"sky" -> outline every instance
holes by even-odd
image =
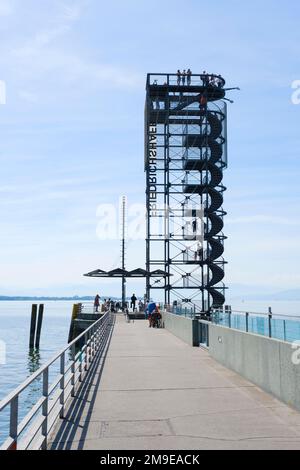
[[[143,164],[143,120],[146,76],[148,72],[171,72],[190,67],[196,74],[205,70],[225,76],[228,85],[242,89],[229,94],[235,103],[228,106],[228,166],[224,181],[228,189],[225,196],[224,207],[228,214],[225,221],[227,270],[226,281],[229,285],[241,285],[274,291],[300,288],[300,237],[299,178],[300,108],[295,81],[300,79],[299,54],[300,31],[299,26],[300,3],[294,0],[240,2],[233,0],[208,2],[200,0],[171,1],[115,0],[108,2],[92,0],[0,0],[0,79],[6,86],[6,104],[0,105],[0,156],[1,172],[0,197],[1,214],[0,225],[0,294],[27,295],[93,295],[96,289],[114,296],[119,292],[118,281],[101,281],[83,278],[82,274],[97,268],[112,269],[119,265],[120,245],[117,231],[114,239],[102,240],[100,236],[104,204],[118,208],[120,196],[127,195],[130,211],[129,220],[145,200],[145,178]],[[127,249],[128,269],[144,265],[144,240],[129,240]],[[142,282],[131,287],[143,295]]]

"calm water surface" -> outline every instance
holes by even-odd
[[[29,336],[32,302],[11,302],[0,302],[0,338],[1,344],[6,346],[6,363],[0,366],[0,400],[19,385],[57,352],[67,344],[73,302],[52,301],[48,302],[44,302],[45,307],[39,352],[30,353],[28,344],[29,342]],[[21,411],[21,416],[25,414],[26,410],[30,409],[38,390],[40,384],[36,383],[27,392],[23,394],[20,405]],[[0,444],[7,432],[8,418],[8,412],[0,414]]]

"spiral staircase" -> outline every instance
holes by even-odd
[[[223,160],[223,150],[224,138],[222,137],[223,123],[225,116],[222,112],[206,110],[203,114],[203,120],[201,121],[199,134],[187,134],[183,142],[188,154],[190,148],[196,148],[200,150],[201,158],[185,158],[183,162],[183,168],[188,176],[192,172],[199,172],[199,183],[191,182],[187,178],[183,186],[183,192],[187,194],[200,194],[204,209],[204,217],[208,223],[205,224],[206,229],[204,235],[204,241],[208,247],[202,260],[194,261],[203,267],[206,266],[209,274],[207,278],[206,284],[201,287],[212,297],[211,308],[218,308],[224,304],[225,298],[223,291],[224,287],[218,284],[224,280],[224,268],[225,262],[222,257],[224,250],[224,241],[225,237],[222,232],[224,224],[223,219],[225,213],[222,209],[223,199],[223,192],[227,189],[222,185],[223,175],[223,171],[225,164]]]

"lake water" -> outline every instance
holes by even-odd
[[[300,320],[300,301],[276,301],[272,300],[260,301],[255,301],[253,300],[249,301],[245,300],[245,301],[233,299],[229,298],[226,303],[232,306],[232,309],[235,310],[252,312],[261,313],[268,313],[268,307],[271,307],[273,314],[286,316],[290,315],[294,317],[298,315]]]
[[[44,302],[45,308],[41,337],[39,354],[30,354],[29,349],[29,335],[31,315],[31,308],[32,302],[20,302],[6,301],[0,303],[0,344],[6,346],[6,359],[5,364],[0,365],[0,400],[4,398],[8,393],[12,391],[36,370],[48,360],[52,357],[67,344],[73,302],[66,302],[58,301]],[[0,443],[7,434],[8,416],[7,411],[0,413]],[[27,395],[25,393],[21,406],[24,412],[30,408],[35,392],[34,386]]]

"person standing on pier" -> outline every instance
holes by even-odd
[[[179,69],[177,72],[177,85],[179,86],[181,82],[181,72]]]
[[[183,70],[182,77],[181,76],[182,80],[182,85],[184,86],[186,81],[186,77],[187,73],[186,75],[186,70]]]
[[[190,86],[191,84],[191,80],[192,72],[190,68],[187,70],[187,85]]]
[[[94,306],[95,312],[97,312],[98,314],[100,303],[100,298],[99,294],[97,294],[94,301]]]
[[[131,307],[133,310],[134,311],[135,311],[136,307],[137,298],[134,293],[133,296],[131,298]]]

